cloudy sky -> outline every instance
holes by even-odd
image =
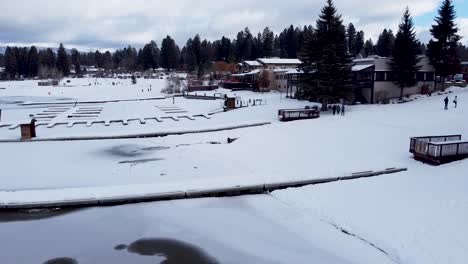
[[[122,47],[128,44],[139,46],[152,40],[159,42],[167,35],[174,37],[179,45],[183,45],[189,37],[199,33],[203,38],[217,39],[223,36],[234,37],[242,28],[249,27],[254,34],[267,26],[277,32],[292,24],[298,26],[313,24],[326,0],[273,0],[263,1],[241,0],[232,1],[216,0],[86,0],[73,1],[52,0],[0,0],[0,45],[17,44],[44,46],[55,46],[61,41],[68,47],[75,47],[85,51],[93,49],[113,49]],[[369,0],[335,0],[336,5],[346,23],[353,22],[358,29],[365,31],[366,37],[375,39],[384,27],[396,30],[399,20],[407,5],[415,18],[417,35],[425,42],[430,38],[428,31],[441,0],[393,0],[389,1]],[[454,0],[457,11],[460,34],[465,37],[462,42],[468,45],[468,0]]]

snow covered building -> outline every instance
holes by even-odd
[[[277,69],[296,68],[303,63],[298,59],[294,59],[274,58],[261,58],[256,60],[263,66],[263,69],[268,69],[272,70]]]
[[[390,67],[390,58],[384,57],[374,56],[369,58],[353,60],[354,64],[352,69],[355,80],[355,91],[356,101],[363,103],[376,103],[399,97],[401,89],[394,83],[395,79],[395,76]],[[416,94],[425,94],[434,91],[436,88],[436,79],[435,70],[426,56],[420,56],[421,59],[419,63],[420,69],[415,75],[417,82],[413,87],[404,88],[404,96]]]
[[[239,73],[248,72],[261,69],[263,68],[263,66],[260,62],[256,61],[245,61],[243,62],[242,62],[237,65],[238,71]]]
[[[238,69],[239,73],[231,75],[235,80],[242,83],[250,84],[250,87],[258,87],[256,83],[261,72],[264,71],[268,71],[270,76],[270,85],[266,90],[277,90],[283,92],[287,92],[292,96],[298,91],[298,76],[301,72],[297,68],[303,63],[298,59],[268,58],[261,58],[254,61],[245,61],[238,64]]]
[[[260,58],[254,61],[245,61],[238,64],[238,72],[241,73],[251,72],[252,71],[266,69],[273,70],[277,69],[281,69],[296,68],[303,63],[298,59],[273,58]]]

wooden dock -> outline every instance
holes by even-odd
[[[432,165],[439,165],[468,158],[468,141],[462,141],[462,135],[445,135],[441,136],[414,137],[410,139],[410,153],[412,153],[416,159]]]

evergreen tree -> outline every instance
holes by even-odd
[[[173,70],[177,68],[178,63],[179,59],[178,54],[177,47],[174,40],[169,36],[167,36],[163,41],[161,47],[160,60],[161,66],[167,69],[168,70]]]
[[[68,76],[70,72],[70,64],[68,56],[64,47],[62,43],[61,42],[57,53],[57,70],[63,74],[64,76]]]
[[[356,30],[353,24],[351,23],[350,23],[347,28],[347,42],[348,52],[354,57],[356,56],[358,52],[356,48],[357,34]]]
[[[185,62],[186,69],[189,73],[196,71],[198,66],[197,60],[194,52],[193,45],[193,39],[191,38],[189,38],[183,50],[184,64]]]
[[[145,45],[142,51],[142,65],[144,70],[153,69],[155,69],[159,67],[159,59],[160,51],[157,45],[154,41],[151,41],[151,42]]]
[[[416,72],[421,68],[418,65],[420,58],[418,58],[418,45],[414,28],[413,20],[411,16],[408,8],[407,8],[400,23],[398,32],[396,36],[392,59],[390,63],[391,68],[395,75],[395,82],[400,88],[400,101],[403,97],[404,93],[404,88],[412,86],[416,84],[416,77],[415,79]]]
[[[264,57],[271,57],[273,56],[274,40],[274,33],[268,28],[270,27],[266,27],[263,32],[261,39],[262,44],[263,56]]]
[[[4,57],[5,63],[5,70],[8,79],[15,79],[18,72],[18,68],[16,55],[13,48],[7,46],[5,52],[5,59]]]
[[[393,34],[392,30],[390,30],[384,29],[382,33],[379,36],[376,46],[375,51],[377,55],[384,57],[390,57],[393,51],[394,44],[395,38]]]
[[[460,37],[458,34],[458,29],[455,23],[456,14],[454,6],[451,0],[444,0],[441,7],[438,11],[438,15],[435,19],[436,24],[432,26],[431,33],[433,38],[428,45],[428,54],[432,65],[436,68],[436,72],[444,79],[449,75],[459,73],[460,69],[460,58],[458,54],[457,49],[459,43]]]
[[[298,44],[298,38],[296,30],[295,30],[293,25],[292,25],[288,28],[286,38],[286,57],[289,58],[297,58]]]
[[[77,49],[72,49],[71,54],[71,64],[74,66],[76,75],[80,76],[82,72],[81,71],[81,63],[80,54]]]
[[[362,53],[365,43],[365,39],[364,41],[365,35],[363,31],[359,31],[356,35],[356,47],[355,54],[357,55]]]
[[[245,28],[244,31],[244,41],[242,47],[242,57],[246,60],[252,60],[254,59],[253,52],[254,46],[253,37],[249,29],[250,28]]]
[[[15,46],[14,51],[16,55],[18,70],[18,75],[22,77],[26,77],[29,76],[28,57],[28,48],[24,47],[16,47]]]
[[[364,56],[365,57],[367,57],[375,54],[375,48],[372,39],[370,39],[365,42],[363,50]]]
[[[29,49],[28,56],[28,76],[32,77],[36,77],[38,75],[39,63],[39,59],[37,47],[33,46]]]
[[[101,68],[103,68],[104,64],[103,57],[102,53],[98,50],[96,50],[95,53],[94,57],[95,59],[94,58],[96,65],[96,67]]]
[[[103,67],[105,70],[109,70],[112,69],[112,64],[113,66],[112,60],[112,56],[110,52],[108,51],[107,51],[103,54],[102,59],[103,63]]]
[[[316,30],[313,38],[306,42],[301,57],[304,61],[303,69],[305,73],[305,77],[303,80],[303,86],[305,94],[302,96],[310,99],[319,99],[323,102],[325,107],[328,100],[337,100],[349,96],[351,92],[350,82],[351,62],[351,57],[347,51],[346,32],[344,25],[342,23],[341,15],[338,15],[332,0],[328,0],[326,5],[322,9],[321,13],[317,21]]]

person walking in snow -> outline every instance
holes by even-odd
[[[339,105],[337,105],[337,115],[340,115],[341,113],[341,106]]]
[[[333,105],[332,107],[333,115],[336,115],[337,108],[336,105]]]
[[[345,116],[345,106],[343,103],[341,111],[341,116]]]
[[[449,110],[448,109],[449,98],[447,96],[444,100],[445,106],[445,110]]]
[[[453,102],[455,106],[455,108],[457,108],[458,100],[458,96],[455,96],[455,98]]]

